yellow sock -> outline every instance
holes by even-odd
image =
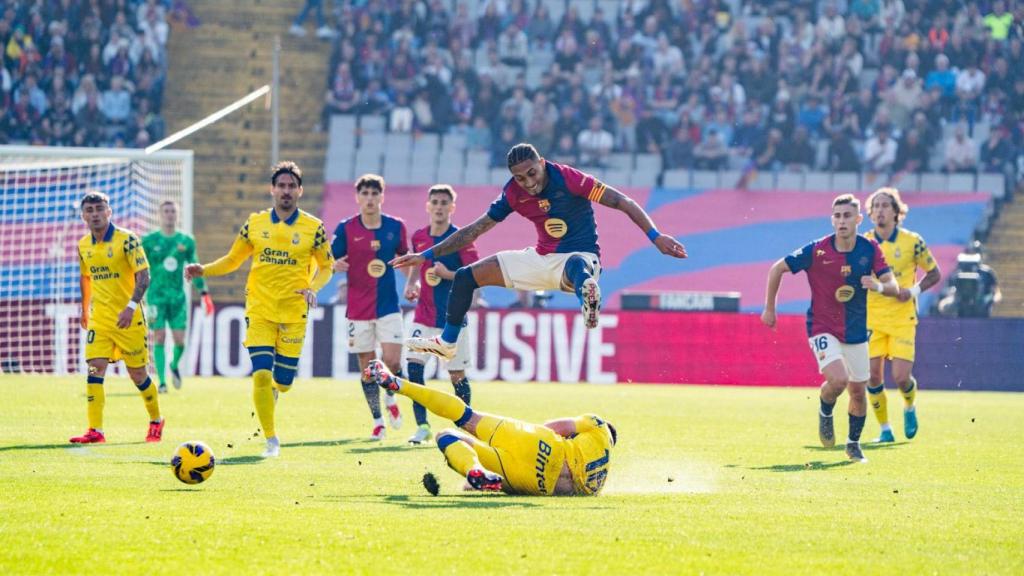
[[[875,415],[880,425],[888,425],[889,421],[887,409],[887,398],[883,383],[876,388],[869,387],[867,388],[870,404]]]
[[[150,418],[150,421],[156,421],[160,420],[160,411],[158,399],[158,392],[156,387],[152,383],[151,378],[148,377],[142,384],[136,384],[139,390]]]
[[[253,373],[253,399],[254,405],[266,438],[271,438],[276,436],[274,417],[275,406],[273,392],[273,380],[271,370],[258,370]]]
[[[917,389],[917,383],[915,378],[911,376],[908,383],[908,390],[903,390],[901,387],[900,391],[904,399],[906,408],[914,407]]]
[[[429,411],[448,420],[457,421],[463,417],[467,409],[467,405],[455,395],[436,389],[432,389],[403,379],[398,393],[406,396],[426,407]]]
[[[105,404],[105,392],[103,384],[105,378],[96,376],[88,376],[87,387],[87,397],[88,403],[87,408],[89,428],[93,429],[102,430],[103,424],[103,412]]]
[[[481,466],[476,453],[472,447],[464,441],[456,440],[445,447],[443,453],[450,468],[457,472],[462,476],[466,476],[470,469]]]

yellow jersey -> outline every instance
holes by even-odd
[[[281,323],[302,322],[306,320],[308,308],[304,297],[296,291],[310,289],[318,292],[331,278],[333,260],[324,226],[320,220],[301,210],[297,210],[285,220],[281,220],[272,208],[258,213],[251,214],[240,230],[228,254],[222,258],[204,267],[204,277],[217,276],[227,274],[237,269],[251,256],[253,260],[246,284],[246,315]]]
[[[916,233],[897,226],[889,238],[880,238],[876,232],[870,232],[870,237],[877,241],[892,272],[900,288],[911,288],[917,281],[917,268],[927,272],[934,269],[937,265],[923,238]],[[917,325],[917,301],[912,299],[906,302],[869,290],[867,304],[867,322],[869,329],[873,326]]]
[[[581,415],[575,419],[576,433],[572,438],[565,440],[564,454],[574,482],[575,495],[595,495],[602,489],[608,474],[610,451],[612,447],[612,435],[607,422],[593,414]]]
[[[126,308],[135,288],[135,273],[150,268],[138,236],[127,230],[119,228],[110,223],[102,239],[97,242],[90,232],[79,240],[78,247],[81,275],[89,278],[91,293],[89,305],[89,329],[98,328],[116,329],[118,315]],[[132,325],[143,320],[143,306],[138,306],[134,313]]]

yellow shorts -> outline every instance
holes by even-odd
[[[273,347],[277,354],[293,358],[298,358],[302,350],[306,331],[306,322],[280,323],[255,317],[246,317],[246,333],[243,345],[247,347]]]
[[[887,359],[900,359],[913,362],[915,358],[916,325],[905,325],[903,326],[888,326],[880,328],[872,328],[869,343],[869,357],[874,358],[883,356]]]
[[[126,366],[132,368],[147,366],[149,355],[147,337],[148,330],[145,321],[134,321],[130,327],[124,329],[102,326],[98,327],[90,326],[86,337],[85,356],[87,360],[99,358],[104,358],[112,362],[123,360]]]
[[[482,465],[486,468],[502,475],[511,493],[534,495],[549,495],[553,493],[565,459],[564,440],[548,428],[513,419],[483,415],[475,434],[479,440],[473,444]]]

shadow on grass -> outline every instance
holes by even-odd
[[[900,441],[898,442],[879,443],[871,442],[862,442],[861,445],[862,450],[866,451],[894,449],[909,445],[912,442],[906,441]],[[821,452],[826,452],[845,449],[843,444],[839,443],[836,446],[828,448],[818,445],[806,445],[802,447],[806,449]]]
[[[477,494],[462,496],[424,496],[392,495],[381,497],[360,496],[348,497],[336,497],[337,500],[358,500],[368,503],[384,503],[408,509],[450,509],[454,508],[469,509],[510,508],[535,508],[541,505],[519,497],[496,494],[486,495]]]
[[[341,446],[349,444],[361,442],[363,440],[355,439],[340,439],[338,440],[320,440],[296,442],[284,443],[280,444],[282,448],[297,447],[324,447]]]
[[[258,455],[249,455],[247,456],[237,456],[221,458],[216,458],[216,465],[244,465],[259,464],[267,459]]]
[[[826,470],[836,468],[841,468],[855,463],[849,460],[842,460],[840,461],[830,462],[814,461],[797,464],[781,464],[759,467],[753,467],[747,468],[753,470],[763,470],[775,472],[798,472],[820,470]]]
[[[404,444],[400,445],[380,445],[379,443],[375,443],[376,445],[368,447],[358,448],[352,448],[348,450],[349,453],[356,454],[363,454],[383,452],[406,452],[411,449],[409,446]]]
[[[96,444],[76,444],[68,443],[46,444],[28,444],[20,445],[0,446],[0,452],[19,450],[40,450],[63,449],[71,449],[87,447],[92,448],[98,448],[106,446],[125,446],[146,444],[142,441],[136,441],[134,442],[106,443]]]
[[[200,492],[203,490],[197,486],[193,488],[185,488],[163,489],[158,490],[164,492]]]

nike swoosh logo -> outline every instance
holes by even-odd
[[[835,261],[823,260],[823,264],[830,264],[834,262]]]
[[[363,239],[365,237],[354,237],[354,239],[353,240],[358,242],[359,241]]]

